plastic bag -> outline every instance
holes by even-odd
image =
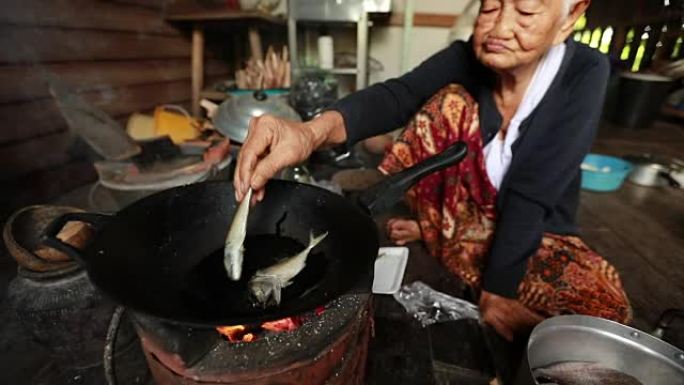
[[[437,323],[465,319],[474,319],[479,320],[479,307],[465,300],[453,297],[435,290],[422,282],[417,281],[403,286],[398,292],[394,294],[394,297],[406,310],[410,314],[420,322],[423,327]]]

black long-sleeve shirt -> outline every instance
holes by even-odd
[[[513,158],[508,171],[501,184],[497,198],[498,221],[483,278],[483,289],[510,298],[516,298],[517,288],[525,273],[528,259],[538,249],[544,232],[559,234],[576,234],[575,215],[578,207],[581,176],[579,167],[594,139],[603,104],[609,72],[609,63],[606,57],[591,48],[569,41],[561,67],[542,101],[520,126],[520,134],[512,147]],[[345,120],[348,144],[404,126],[428,99],[448,83],[462,84],[479,103],[481,131],[485,144],[492,140],[501,128],[502,118],[493,100],[494,73],[476,60],[470,42],[459,41],[442,50],[402,77],[377,84],[341,99],[331,109],[339,111]]]

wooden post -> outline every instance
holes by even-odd
[[[200,25],[196,24],[193,28],[192,37],[192,72],[191,76],[192,80],[192,113],[194,117],[199,118],[201,113],[200,104],[200,93],[203,87],[204,61],[204,32]]]
[[[369,45],[369,18],[368,13],[364,11],[361,14],[357,23],[357,67],[356,90],[360,90],[368,86],[368,67]]]

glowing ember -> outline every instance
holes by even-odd
[[[297,317],[289,317],[274,321],[266,322],[262,323],[259,327],[248,327],[244,325],[226,326],[217,327],[216,329],[219,333],[227,338],[231,342],[251,342],[256,340],[261,331],[265,331],[277,333],[293,331],[297,329],[304,321],[304,317],[295,316]],[[320,316],[325,310],[324,306],[315,309],[314,313],[316,317]]]
[[[288,317],[283,319],[269,322],[264,322],[261,326],[263,329],[274,332],[293,331],[299,326],[292,317]]]
[[[243,325],[238,325],[234,326],[224,326],[216,328],[218,332],[228,338],[232,342],[238,342],[242,341],[244,342],[250,342],[254,339],[254,335],[251,333],[246,333],[246,327]],[[247,341],[246,338],[250,340]]]

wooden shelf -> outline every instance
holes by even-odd
[[[428,13],[415,12],[413,18],[413,25],[416,27],[451,28],[454,24],[460,15],[456,14]],[[404,19],[405,15],[403,13],[393,12],[386,22],[389,26],[404,26]]]
[[[229,98],[229,96],[227,93],[210,89],[205,89],[200,92],[200,97],[206,99],[213,101],[221,101],[225,100]]]
[[[173,9],[164,17],[168,21],[191,22],[224,21],[262,21],[275,24],[286,24],[286,19],[262,12],[254,11],[244,11],[229,9],[222,7],[209,8],[205,7],[183,7],[181,8]]]
[[[338,75],[355,75],[359,72],[357,68],[332,68],[334,69],[326,70],[333,74]]]

